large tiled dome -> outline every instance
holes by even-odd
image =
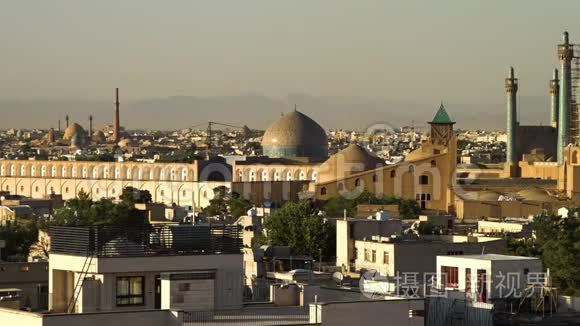
[[[265,132],[262,141],[263,154],[272,157],[300,157],[323,158],[327,157],[328,153],[328,139],[325,131],[320,125],[310,118],[297,110],[284,115],[270,126]]]

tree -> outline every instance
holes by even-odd
[[[57,210],[54,219],[52,223],[56,225],[73,226],[87,226],[109,224],[117,224],[121,225],[134,224],[145,224],[147,220],[144,212],[137,210],[131,202],[132,199],[127,199],[129,202],[114,203],[112,199],[108,198],[103,198],[98,201],[92,201],[89,195],[81,191],[76,198],[69,200],[64,207]]]
[[[13,256],[17,256],[21,258],[27,258],[31,245],[38,239],[38,229],[39,225],[38,222],[33,220],[34,221],[20,221],[17,223],[13,223],[8,225],[0,226],[0,239],[5,240],[6,242],[6,247],[2,249],[2,256],[0,260],[7,260],[8,257]]]
[[[210,205],[204,209],[204,213],[210,216],[221,215],[231,215],[237,217],[244,215],[252,207],[252,203],[245,199],[235,192],[231,192],[224,186],[214,188],[214,197],[210,201]]]
[[[123,189],[122,194],[118,197],[122,202],[132,207],[135,203],[152,203],[152,196],[148,190],[142,190],[129,186]]]
[[[529,256],[533,256],[541,258],[545,268],[549,268],[551,277],[554,285],[560,289],[564,293],[570,295],[576,295],[580,294],[580,251],[580,209],[574,208],[570,210],[567,218],[563,218],[552,213],[545,213],[535,216],[532,227],[535,237],[528,239],[508,239],[508,253],[518,255]]]
[[[314,256],[321,252],[326,257],[335,256],[335,240],[336,234],[333,226],[325,221],[312,206],[310,202],[304,200],[297,203],[287,202],[271,216],[267,218],[264,224],[265,234],[265,241],[268,245],[279,246],[289,246],[293,254],[298,255],[307,255]]]
[[[420,208],[415,200],[405,199],[393,196],[378,196],[368,191],[364,191],[352,200],[342,196],[339,196],[332,198],[325,203],[324,208],[327,212],[329,216],[342,216],[345,209],[350,217],[356,214],[356,206],[362,204],[384,205],[399,204],[399,214],[405,218],[416,218],[420,212]]]

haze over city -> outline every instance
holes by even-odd
[[[0,34],[3,39],[0,81],[0,128],[56,128],[57,120],[68,113],[74,121],[84,122],[93,113],[96,126],[111,120],[113,88],[121,87],[124,124],[127,128],[177,129],[214,119],[219,121],[244,122],[254,128],[264,128],[282,112],[291,110],[295,105],[328,128],[364,128],[372,123],[385,121],[397,126],[414,123],[421,125],[442,100],[463,128],[505,128],[504,81],[508,66],[515,66],[520,80],[520,110],[523,123],[549,124],[548,81],[557,62],[555,48],[563,30],[580,30],[580,22],[577,18],[580,3],[576,1],[558,1],[559,9],[550,1],[492,1],[478,2],[440,1],[294,1],[281,3],[268,1],[173,1],[169,4],[156,1],[102,1],[88,3],[74,1],[28,2],[4,1],[0,15]],[[478,118],[486,114],[485,126]],[[159,108],[163,108],[163,119],[159,118]]]

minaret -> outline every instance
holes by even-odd
[[[570,115],[571,79],[571,62],[573,55],[573,49],[569,42],[569,35],[567,31],[563,33],[563,44],[558,45],[558,58],[561,65],[560,69],[561,75],[560,79],[558,127],[557,152],[558,164],[564,164],[564,148],[571,141],[571,137],[578,136],[570,134]]]
[[[549,91],[551,99],[551,126],[555,128],[558,126],[559,102],[559,84],[558,69],[554,69],[553,74],[553,79],[551,80],[549,85],[550,87]]]
[[[89,137],[92,137],[93,133],[93,117],[91,114],[89,117]]]
[[[58,123],[58,130],[60,134],[61,131],[61,121],[59,118]]]
[[[118,143],[120,139],[120,114],[119,109],[120,105],[119,96],[119,88],[116,88],[115,106],[114,123],[114,128],[113,139],[115,143]]]
[[[69,118],[68,113],[65,117],[65,129],[68,128],[69,124]]]
[[[517,119],[517,102],[518,80],[515,76],[513,67],[510,67],[508,76],[505,80],[505,89],[507,100],[507,122],[506,133],[507,135],[506,162],[510,171],[510,176],[515,176],[515,170],[517,166],[517,159],[516,136],[518,124]]]

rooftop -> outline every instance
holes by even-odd
[[[155,256],[190,255],[241,254],[242,246],[240,226],[235,225],[164,225],[112,226],[112,225],[83,227],[50,226],[50,253],[79,256],[95,256],[100,258],[111,257],[132,257]]]
[[[481,255],[474,255],[452,256],[444,256],[448,258],[450,258],[448,257],[455,259],[472,259],[492,261],[503,261],[526,260],[539,260],[539,258],[533,257],[520,256],[516,256],[496,254],[485,254]]]

